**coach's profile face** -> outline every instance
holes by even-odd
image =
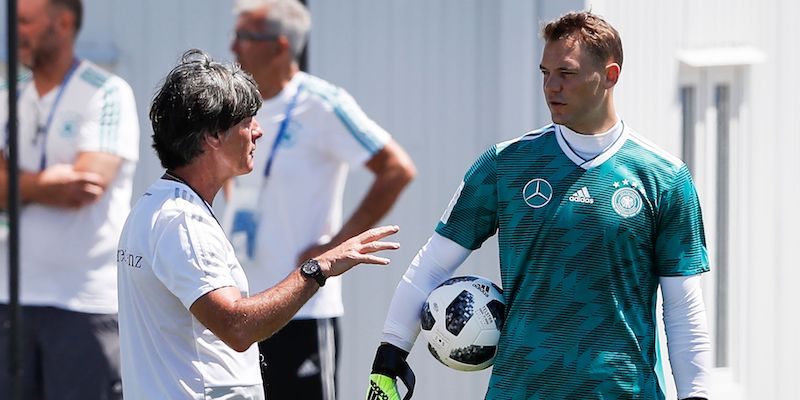
[[[261,128],[255,117],[248,117],[238,123],[219,135],[210,138],[217,141],[217,146],[222,154],[221,163],[227,166],[233,176],[243,175],[252,171],[254,167],[254,155],[256,148],[256,142],[262,135]]]

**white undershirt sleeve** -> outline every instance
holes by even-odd
[[[420,250],[411,263],[398,285],[393,296],[383,330],[382,342],[388,342],[406,351],[410,351],[420,330],[420,314],[425,301],[432,290],[452,276],[454,272],[464,261],[471,254],[471,250],[465,248],[451,240],[435,233]]]
[[[661,277],[660,282],[663,300],[663,315],[665,326],[670,363],[675,381],[679,399],[695,396],[709,398],[711,363],[711,343],[707,325],[706,313],[702,297],[700,274],[682,277]]]

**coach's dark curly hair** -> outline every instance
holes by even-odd
[[[202,152],[202,141],[205,135],[214,135],[222,133],[247,118],[255,115],[262,104],[261,96],[252,77],[234,64],[225,64],[214,61],[204,51],[192,49],[184,53],[179,64],[167,75],[162,86],[155,95],[151,105],[149,114],[153,130],[153,145],[164,168],[171,169],[187,165]]]

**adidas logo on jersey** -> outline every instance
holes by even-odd
[[[583,187],[577,191],[569,197],[569,201],[574,202],[590,204],[594,204],[594,200],[589,193],[587,187]]]

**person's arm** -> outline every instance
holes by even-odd
[[[451,277],[456,270],[472,252],[457,243],[435,232],[428,241],[418,252],[398,284],[392,299],[384,325],[382,341],[391,344],[408,352],[410,351],[420,330],[420,312],[428,295],[443,282]]]
[[[380,398],[399,399],[395,377],[405,377],[404,381],[408,390],[404,398],[409,399],[413,394],[413,377],[405,360],[420,330],[420,312],[427,297],[433,289],[450,277],[472,251],[476,249],[497,231],[497,184],[496,163],[498,151],[497,146],[492,146],[483,153],[468,170],[440,219],[434,234],[413,260],[398,286],[392,299],[385,324],[383,337],[375,356],[367,394],[367,399]]]
[[[224,287],[209,292],[197,299],[190,307],[192,314],[205,326],[230,347],[237,351],[246,351],[252,344],[269,337],[282,327],[320,287],[315,280],[307,279],[296,268],[289,276],[272,288],[247,298],[241,297],[239,289],[234,287]],[[395,226],[385,226],[369,230],[346,241],[316,258],[325,277],[339,276],[359,263],[385,265],[389,263],[389,259],[370,254],[378,251],[399,249],[399,244],[392,242],[383,242],[382,239],[397,232],[399,228]]]
[[[73,169],[79,173],[89,173],[94,174],[100,178],[97,182],[104,192],[116,177],[124,160],[121,156],[102,152],[83,152],[78,154],[76,160],[73,164]]]
[[[22,203],[36,203],[50,206],[68,208],[79,208],[94,202],[102,196],[109,184],[115,177],[122,162],[120,157],[105,153],[93,152],[79,153],[74,164],[60,164],[51,166],[40,172],[21,171],[19,175],[20,195]],[[8,171],[5,157],[0,157],[0,207],[7,208],[8,180]]]
[[[408,391],[404,399],[412,398],[415,378],[405,360],[411,349],[420,330],[420,311],[429,293],[439,285],[453,275],[454,272],[472,252],[457,243],[435,232],[428,241],[419,251],[400,281],[393,296],[384,326],[382,341],[376,353],[371,372],[367,398],[381,398],[400,399],[395,380],[400,376]]]
[[[663,300],[663,315],[667,337],[667,344],[671,367],[675,381],[679,399],[707,399],[709,394],[711,363],[711,344],[700,283],[701,279],[699,274],[682,277],[661,277],[660,282]]]
[[[662,293],[667,342],[672,370],[680,399],[697,398],[707,398],[711,366],[711,348],[700,284],[700,275],[710,270],[705,240],[700,202],[688,168],[685,164],[676,165],[672,181],[665,185],[662,192],[657,193],[656,234],[654,246],[654,258]]]
[[[412,160],[399,144],[390,139],[383,148],[372,156],[365,165],[374,174],[375,178],[371,186],[359,205],[337,234],[327,243],[311,246],[300,254],[297,261],[301,262],[314,257],[341,243],[346,239],[375,225],[386,215],[398,198],[403,189],[409,184],[416,174],[416,170]]]

